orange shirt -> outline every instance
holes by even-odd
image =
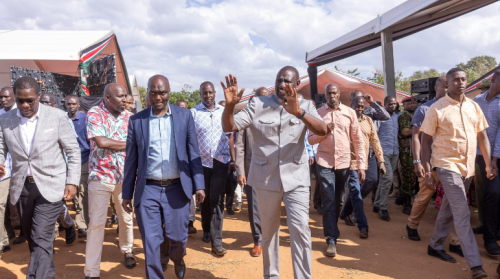
[[[383,152],[376,129],[371,118],[363,114],[358,120],[362,132],[365,152],[368,159],[369,154],[369,147],[371,143],[375,155],[379,163],[384,161]],[[354,151],[354,147],[351,141],[351,170],[358,170],[357,163],[357,157]],[[365,164],[364,170],[368,169],[368,164]]]
[[[435,168],[441,168],[458,173],[467,178],[473,176],[475,172],[475,160],[477,148],[477,134],[487,128],[488,124],[481,109],[477,103],[464,96],[463,97],[461,103],[453,99],[447,95],[434,103],[428,110],[421,128],[422,132],[433,137],[431,162],[429,163]]]
[[[325,105],[318,109],[318,113],[327,124],[332,122],[336,125],[331,133],[325,136],[319,136],[310,131],[308,140],[311,145],[319,143],[316,156],[316,160],[319,165],[326,168],[344,169],[350,167],[351,163],[351,147],[350,142],[352,140],[357,160],[357,164],[360,169],[365,169],[367,158],[362,134],[357,117],[354,110],[342,104],[335,110]]]

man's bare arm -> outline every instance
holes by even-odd
[[[93,138],[95,141],[98,147],[102,149],[106,149],[112,151],[125,151],[126,147],[126,142],[124,141],[120,141],[112,139],[102,136],[98,136]]]

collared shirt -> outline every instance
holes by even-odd
[[[433,137],[431,162],[429,163],[435,168],[442,168],[462,175],[467,178],[473,176],[475,171],[475,161],[477,145],[477,134],[487,128],[488,124],[481,109],[478,104],[464,96],[461,102],[459,102],[446,95],[431,106],[428,110],[425,119],[421,128],[422,132]]]
[[[1,179],[0,177],[0,181],[5,179],[10,178],[11,174],[12,164],[12,160],[9,152],[7,155],[5,161],[5,174]],[[4,107],[3,109],[0,109],[0,115],[1,115],[7,112]],[[17,104],[15,103],[14,103],[11,109],[12,110],[17,108]]]
[[[425,115],[429,107],[437,101],[437,99],[436,98],[432,98],[434,99],[430,100],[418,107],[417,108],[414,113],[411,123],[411,126],[421,127],[423,122],[425,118]]]
[[[89,140],[87,138],[87,116],[85,113],[78,111],[75,117],[71,122],[77,136],[77,140],[80,148],[81,154],[81,160],[82,164],[88,161],[89,156],[90,152]]]
[[[373,101],[370,105],[365,107],[364,114],[369,117],[373,120],[378,120],[382,121],[387,120],[390,118],[390,114],[386,111],[384,107],[380,106],[378,103],[374,102]]]
[[[399,155],[398,132],[399,126],[398,122],[398,118],[400,114],[394,113],[389,120],[379,122],[378,135],[382,148],[384,155]]]
[[[318,113],[326,124],[333,122],[335,126],[332,132],[325,136],[318,136],[311,132],[309,136],[309,143],[314,144],[319,143],[316,158],[317,164],[327,168],[343,169],[351,167],[351,149],[350,142],[353,141],[355,154],[357,155],[357,165],[363,170],[367,161],[362,134],[357,117],[354,110],[342,104],[336,109],[331,109],[327,104],[318,109]]]
[[[487,98],[489,91],[488,91],[475,97],[474,100],[479,106],[482,110],[487,121],[489,126],[486,130],[487,134],[491,147],[491,153],[493,157],[500,158],[500,112],[500,95],[494,96],[488,103]],[[478,147],[477,154],[482,155]]]
[[[309,157],[317,158],[316,157],[317,152],[318,144],[314,144],[314,145],[309,144],[308,139],[309,134],[309,130],[307,130],[306,133],[306,135],[304,139],[305,141],[305,146]]]
[[[114,184],[121,184],[123,181],[123,175],[125,155],[125,151],[113,151],[99,148],[93,138],[100,136],[111,139],[125,142],[127,137],[129,118],[134,114],[125,110],[116,118],[112,115],[102,102],[99,106],[92,107],[88,112],[87,117],[87,134],[90,141],[89,172],[89,179],[102,182]]]
[[[149,129],[150,133],[149,142],[149,151],[146,176],[147,179],[163,180],[170,179],[175,179],[180,177],[180,173],[178,167],[177,155],[175,145],[175,139],[172,115],[169,104],[169,110],[162,117],[153,114],[152,109],[151,111],[149,121],[150,128]]]
[[[30,155],[32,150],[33,145],[33,141],[37,126],[38,122],[40,109],[38,109],[36,115],[31,118],[27,118],[23,116],[20,112],[20,110],[17,110],[17,115],[20,119],[20,129],[21,135],[23,142],[23,144],[28,153],[28,155]],[[32,174],[31,168],[29,165],[28,169],[27,176],[31,176]]]
[[[207,109],[203,103],[201,103],[191,109],[195,125],[200,151],[200,155],[203,167],[213,168],[213,159],[221,162],[225,164],[230,161],[229,140],[227,135],[231,133],[224,133],[222,129],[222,116],[223,108],[216,103],[212,111]]]
[[[369,156],[370,146],[371,144],[373,151],[379,163],[384,161],[382,148],[379,140],[375,126],[371,118],[363,114],[358,120],[359,124],[363,137],[364,149],[366,154],[366,158],[370,157]],[[351,170],[358,170],[357,163],[357,158],[352,141],[351,142]],[[368,169],[368,164],[365,164],[365,170]]]

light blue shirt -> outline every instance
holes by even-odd
[[[398,120],[399,114],[394,113],[389,120],[384,121],[380,121],[379,125],[378,134],[381,145],[384,155],[399,155],[398,131],[399,127]]]
[[[172,115],[171,114],[170,105],[169,107],[169,111],[161,117],[155,115],[151,112],[149,122],[150,126],[149,151],[146,178],[151,179],[158,180],[175,179],[180,177],[180,173],[178,167],[177,155],[175,145],[175,140]]]
[[[475,97],[474,100],[480,107],[487,121],[489,126],[486,130],[487,135],[491,146],[491,153],[493,157],[500,157],[500,95],[498,95],[493,98],[488,102],[486,98],[490,90],[486,91],[486,92]],[[478,147],[477,149],[477,154],[482,155]]]

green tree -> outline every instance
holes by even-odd
[[[340,68],[335,65],[334,68],[336,70],[340,72],[342,72],[352,76],[358,76],[360,75],[360,71],[359,73],[358,68],[356,68],[352,70],[348,70],[346,71]]]
[[[142,109],[145,109],[146,107],[146,101],[145,97],[146,99],[147,89],[145,87],[141,86],[139,86],[138,89],[139,89],[139,93],[142,107]]]
[[[494,57],[485,55],[486,56],[477,56],[472,58],[466,63],[461,63],[457,64],[457,67],[461,68],[467,71],[469,69],[480,77],[487,73],[494,68],[498,66],[498,64],[495,58]],[[471,82],[474,80],[467,80]]]

